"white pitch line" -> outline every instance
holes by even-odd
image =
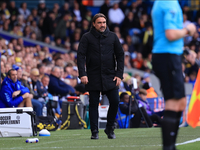
[[[177,143],[176,146],[181,145],[183,145],[196,142],[200,141],[200,138],[196,138],[198,139],[195,139],[181,143]]]
[[[101,146],[74,146],[64,147],[67,148],[71,148],[75,149],[80,148],[84,149],[93,148],[109,148],[107,147],[113,148],[128,147],[126,148],[131,147],[138,147],[145,146],[143,147],[154,146],[163,146],[159,144],[160,145],[127,145],[113,146],[115,145],[111,146],[105,146],[107,145]],[[25,147],[26,148],[20,147],[15,147],[11,148],[0,148],[3,149],[11,149],[9,150],[18,149],[48,149],[46,148],[51,149],[63,149],[63,147],[27,147],[29,148]],[[200,141],[200,138],[195,139],[191,140],[181,143],[177,143],[176,146],[181,145],[183,145],[196,142]],[[46,142],[42,144],[53,143],[56,141],[52,142],[54,141],[50,142]],[[63,139],[62,141],[64,141]]]

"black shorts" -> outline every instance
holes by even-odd
[[[172,99],[179,99],[185,97],[184,80],[183,74],[182,70],[181,57],[180,55],[163,53],[165,54],[153,54],[152,59],[153,70],[158,78],[159,78],[161,83],[161,87],[164,97],[165,100]]]

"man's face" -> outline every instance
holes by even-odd
[[[17,80],[17,72],[18,71],[14,70],[12,72],[11,70],[10,76],[8,76],[13,82],[14,84]]]
[[[104,32],[106,29],[106,19],[103,17],[99,17],[99,19],[98,17],[94,23],[93,21],[93,26],[95,27],[97,31],[102,32]]]
[[[51,73],[58,78],[60,78],[61,74],[61,72],[59,68],[55,68],[55,70]]]
[[[49,85],[49,78],[48,77],[44,77],[42,80],[43,87],[44,85],[45,87]]]
[[[40,76],[36,75],[31,74],[31,79],[36,82],[38,82],[36,81],[40,78],[38,77]]]
[[[20,67],[17,71],[17,76],[19,80],[22,78],[22,69]]]
[[[128,95],[124,95],[123,100],[125,103],[129,103],[129,95],[127,94]]]
[[[142,100],[146,101],[147,98],[145,94],[139,94],[139,96]]]

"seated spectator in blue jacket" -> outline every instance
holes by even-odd
[[[40,86],[41,84],[41,86],[37,88],[38,94],[40,98],[37,100],[45,102],[46,101],[46,97],[48,97],[48,90],[49,80],[50,80],[48,75],[44,75],[41,79]]]
[[[56,113],[61,114],[60,108],[62,108],[62,102],[59,98],[64,97],[65,97],[70,94],[73,95],[75,95],[75,89],[71,86],[67,84],[60,79],[61,77],[61,71],[60,67],[56,66],[52,68],[51,75],[49,77],[50,79],[48,87],[48,92],[54,96],[58,96],[59,103],[58,108],[57,106]]]
[[[60,67],[55,66],[55,67],[52,68],[51,75],[49,76],[50,78],[50,80],[48,88],[49,93],[50,93],[54,96],[67,96],[69,94],[73,94],[75,93],[75,89],[71,86],[67,84],[60,79],[61,75],[61,72]]]
[[[2,84],[2,86],[0,92],[0,108],[18,107],[24,107],[24,106],[28,107],[32,107],[31,98],[30,99],[29,89],[23,86],[20,81],[17,80],[17,71],[14,69],[10,69],[8,72],[8,77],[5,78]]]

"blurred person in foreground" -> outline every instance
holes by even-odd
[[[14,69],[10,69],[8,72],[8,76],[4,79],[0,92],[0,108],[24,107],[32,107],[31,98],[30,99],[29,89],[23,86],[20,81],[17,80],[17,71]]]
[[[152,11],[152,16],[154,31],[154,40],[153,51],[152,49],[153,54],[152,61],[153,69],[160,80],[163,93],[165,101],[165,106],[164,117],[161,123],[162,127],[163,150],[176,150],[175,145],[179,127],[179,123],[182,112],[185,108],[186,104],[185,92],[184,87],[184,80],[181,67],[181,55],[183,52],[183,37],[187,35],[193,36],[196,31],[196,28],[194,24],[189,24],[183,29],[183,16],[181,8],[177,0],[171,1],[160,1],[156,0],[154,4]]]
[[[80,42],[77,55],[77,61],[79,73],[79,77],[82,83],[86,85],[86,90],[89,91],[89,113],[91,129],[92,134],[91,139],[98,139],[98,109],[100,92],[108,97],[110,105],[107,116],[107,123],[106,128],[104,131],[107,135],[109,139],[115,139],[114,128],[114,124],[116,115],[118,110],[119,98],[118,90],[120,83],[123,78],[124,62],[124,53],[121,45],[118,38],[114,33],[110,31],[106,24],[106,18],[104,14],[98,13],[93,17],[92,22],[92,26],[89,32],[85,33],[81,39]],[[86,70],[85,67],[85,62],[86,64]]]

